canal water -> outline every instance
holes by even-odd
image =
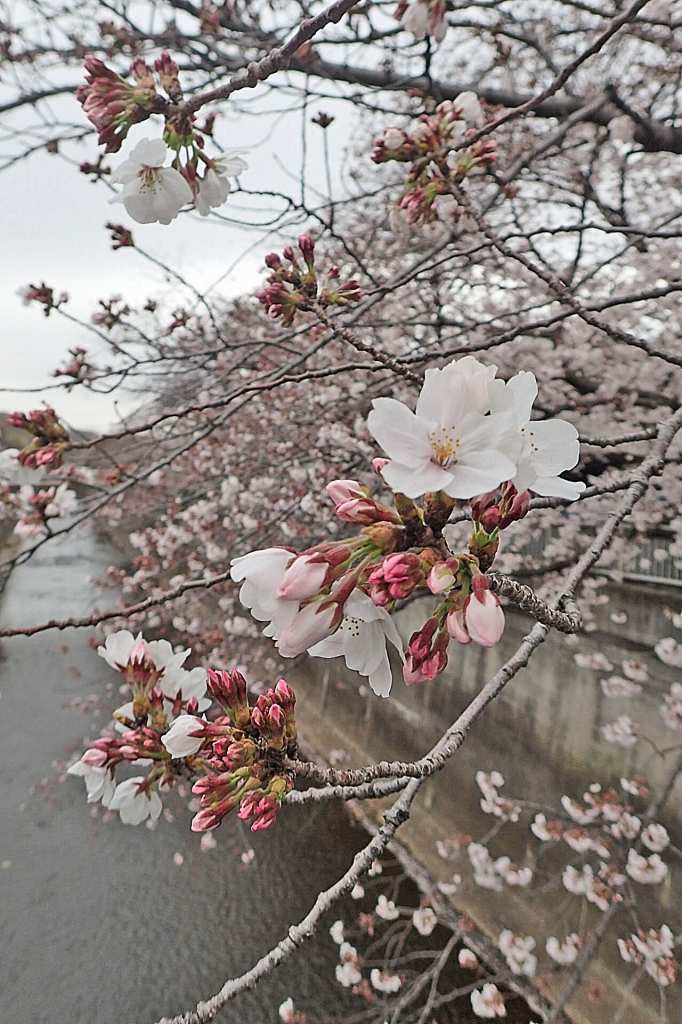
[[[217,990],[224,980],[245,970],[307,912],[317,892],[337,879],[367,837],[335,803],[289,809],[273,832],[254,836],[235,820],[216,831],[217,848],[205,852],[189,829],[190,816],[181,800],[172,805],[173,820],[161,818],[155,831],[104,821],[98,809],[87,805],[81,780],[63,776],[65,767],[88,739],[97,734],[118,702],[107,667],[90,646],[91,629],[4,640],[0,654],[0,982],[0,1021],[4,1024],[150,1024],[162,1015],[181,1011]],[[116,557],[91,531],[82,530],[59,543],[50,544],[13,575],[0,602],[0,620],[4,626],[88,613],[112,603],[112,592],[101,594],[94,581]],[[278,1005],[289,996],[321,1021],[359,1006],[333,979],[339,953],[324,930],[289,964],[222,1012],[219,1021],[246,1024],[278,1022]],[[350,902],[334,916],[356,916],[359,906]]]

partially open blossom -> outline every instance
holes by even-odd
[[[202,216],[207,216],[211,209],[223,205],[227,199],[230,189],[230,178],[236,177],[243,171],[247,169],[247,165],[244,159],[236,153],[228,153],[210,162],[198,184],[198,190],[195,197],[195,207]]]
[[[479,594],[472,594],[465,607],[464,616],[465,625],[470,638],[480,645],[487,647],[495,645],[500,639],[504,631],[505,622],[504,615],[498,599],[490,590],[484,590]]]
[[[295,558],[287,568],[281,580],[277,590],[277,596],[284,599],[303,601],[320,592],[327,576],[329,567],[327,563],[309,555],[304,554]]]
[[[111,180],[124,186],[119,198],[132,218],[142,224],[157,222],[168,224],[176,217],[181,207],[193,199],[192,190],[183,176],[174,167],[163,167],[169,153],[162,139],[145,139],[138,143],[131,152],[129,158],[114,171]]]
[[[67,769],[67,774],[82,777],[86,786],[88,803],[102,802],[103,806],[109,807],[115,790],[115,784],[112,774],[104,766],[101,752],[88,750],[81,758]],[[106,754],[103,759],[106,761]]]
[[[172,758],[184,758],[195,754],[203,744],[203,722],[192,715],[182,715],[175,719],[167,733],[161,737],[161,741]]]
[[[392,618],[384,609],[376,606],[372,600],[359,590],[354,590],[344,606],[344,616],[336,632],[309,648],[309,654],[314,657],[330,658],[343,657],[349,669],[367,677],[371,688],[375,694],[384,697],[388,696],[392,683],[392,673],[387,648],[388,642],[393,646],[401,660],[404,659],[400,637]]]
[[[567,966],[575,962],[583,942],[577,933],[570,933],[562,942],[554,936],[547,937],[546,946],[546,950],[549,956],[557,963],[563,966]]]

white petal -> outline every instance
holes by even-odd
[[[130,161],[136,163],[140,166],[155,167],[161,167],[164,163],[168,154],[167,148],[162,139],[142,139],[132,150],[129,157]]]
[[[445,490],[452,479],[452,473],[431,462],[424,462],[420,467],[410,467],[391,460],[382,470],[381,474],[384,480],[393,491],[402,493],[411,498],[416,498],[430,491]]]
[[[564,498],[573,501],[580,497],[586,487],[586,483],[569,481],[559,477],[544,477],[536,479],[530,488],[536,493],[542,496]]]
[[[368,416],[367,425],[370,432],[391,458],[407,466],[419,466],[431,458],[431,445],[428,433],[434,428],[435,424],[419,418],[402,403],[394,399],[380,398],[373,401],[373,409]]]

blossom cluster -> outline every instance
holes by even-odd
[[[428,223],[438,219],[451,223],[467,215],[466,211],[456,199],[455,192],[466,178],[489,168],[496,161],[496,143],[492,138],[475,139],[476,129],[485,123],[485,112],[474,92],[464,92],[453,101],[442,101],[432,114],[422,114],[409,130],[391,127],[385,129],[382,137],[375,141],[371,159],[376,163],[396,162],[409,165],[403,192],[397,206],[411,223]]]
[[[75,492],[64,483],[47,488],[36,489],[29,485],[23,485],[15,492],[8,488],[0,493],[0,502],[16,516],[14,533],[23,538],[37,538],[51,533],[51,520],[68,515],[75,510],[77,503]]]
[[[368,677],[373,691],[385,697],[391,689],[391,671],[385,644],[391,643],[404,661],[403,677],[408,685],[437,677],[447,665],[449,641],[493,646],[504,630],[504,615],[486,573],[498,551],[500,531],[525,516],[529,508],[527,489],[574,500],[585,486],[562,479],[559,474],[577,463],[579,449],[576,429],[562,420],[536,421],[529,419],[538,388],[533,373],[523,372],[506,382],[496,378],[496,369],[467,356],[441,369],[429,369],[414,413],[396,398],[375,399],[366,425],[390,458],[375,460],[375,469],[395,493],[392,507],[378,501],[356,480],[334,480],[326,487],[339,519],[362,527],[356,535],[340,541],[323,541],[301,552],[283,546],[254,551],[232,561],[231,578],[242,584],[239,598],[257,620],[268,623],[264,634],[275,641],[279,654],[287,659],[308,651],[313,657],[344,657],[348,668]],[[437,596],[436,608],[411,639],[405,656],[389,612],[418,592]],[[466,552],[451,553],[442,532],[458,500],[470,498],[473,529]]]
[[[193,792],[199,797],[199,809],[192,822],[192,831],[205,832],[218,826],[226,815],[236,807],[239,818],[250,822],[253,832],[273,826],[283,799],[294,783],[284,765],[285,758],[296,753],[295,694],[282,678],[250,707],[246,681],[240,672],[183,668],[191,650],[175,650],[167,640],[148,641],[125,630],[110,634],[97,653],[122,676],[131,699],[114,712],[114,731],[101,735],[67,772],[84,778],[89,802],[101,802],[107,809],[119,812],[122,823],[136,825],[148,819],[154,822],[162,811],[161,795],[183,779],[194,778]],[[116,770],[123,765],[148,768],[146,775],[137,775],[116,782]]]
[[[42,408],[33,410],[28,413],[14,412],[8,416],[8,425],[27,431],[33,438],[17,455],[18,461],[27,468],[39,468],[54,469],[60,466],[69,441],[69,436],[64,426],[60,423],[54,410],[47,405]]]
[[[671,844],[666,827],[637,811],[635,800],[649,797],[649,789],[642,778],[622,778],[619,789],[591,784],[580,802],[565,794],[555,817],[548,818],[544,812],[535,813],[530,823],[531,834],[543,843],[553,843],[558,854],[564,849],[564,857],[545,860],[558,875],[565,891],[582,898],[602,913],[633,898],[630,880],[642,885],[658,885],[666,879],[669,870],[661,855]],[[678,967],[674,953],[674,936],[666,924],[658,930],[642,931],[617,939],[621,956],[625,961],[642,966],[658,985],[667,986],[676,980]],[[508,857],[493,857],[485,841],[473,843],[468,836],[464,843],[472,869],[474,884],[499,893],[503,883],[525,887],[536,881],[541,885],[549,884],[549,876],[543,876],[540,858],[534,858],[535,867],[512,865]],[[524,809],[523,802],[503,798],[499,792],[505,780],[498,771],[486,772],[478,771],[476,781],[482,793],[481,809],[500,819],[500,824],[518,822]],[[504,928],[499,936],[498,947],[513,974],[535,975],[539,967],[535,936],[522,936]],[[567,932],[564,936],[550,935],[545,938],[545,952],[555,965],[566,968],[575,962],[587,939],[582,913],[580,930]],[[576,852],[583,860],[579,863],[566,863],[566,851],[571,859]],[[442,843],[442,856],[451,854]]]
[[[181,103],[183,96],[178,67],[167,51],[163,51],[151,67],[138,55],[130,67],[130,83],[90,53],[85,59],[86,83],[79,87],[77,95],[86,115],[98,130],[98,140],[108,153],[118,151],[133,124],[146,120],[153,114],[163,115],[165,123],[163,139],[144,139],[133,148],[127,160],[114,170],[110,180],[123,186],[118,197],[132,218],[141,223],[171,223],[183,206],[192,203],[203,217],[226,202],[230,189],[230,179],[238,176],[248,166],[237,152],[227,152],[213,159],[205,153],[205,135],[210,134],[205,125],[203,131],[196,126],[193,115],[185,111]],[[171,165],[165,165],[169,155],[167,145],[171,152]]]
[[[265,264],[271,271],[265,288],[258,293],[258,299],[271,317],[282,320],[289,327],[294,321],[297,313],[334,306],[344,306],[360,300],[363,296],[359,283],[354,279],[342,279],[339,267],[333,264],[323,272],[315,265],[315,241],[309,233],[298,238],[299,256],[291,245],[285,246],[281,257],[273,252],[265,256]]]

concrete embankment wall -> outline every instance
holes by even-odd
[[[679,610],[682,592],[660,588],[610,585],[608,602],[597,610],[596,629],[573,643],[554,633],[483,716],[449,766],[425,786],[401,838],[407,849],[436,881],[450,882],[454,872],[462,876],[461,888],[452,899],[458,910],[468,913],[494,939],[504,927],[540,937],[541,987],[549,993],[562,987],[544,955],[544,937],[579,930],[583,920],[596,926],[602,914],[567,892],[557,880],[541,893],[536,883],[529,891],[506,888],[502,894],[487,892],[473,885],[465,851],[448,862],[438,855],[435,842],[461,832],[480,840],[498,820],[482,813],[474,777],[477,769],[503,771],[508,795],[556,808],[563,792],[578,798],[593,781],[617,785],[623,775],[644,774],[653,786],[662,783],[679,753],[680,735],[664,727],[658,709],[663,696],[680,672],[663,665],[652,653],[653,644],[666,632],[665,606]],[[430,684],[405,688],[396,669],[393,693],[387,701],[377,698],[337,661],[300,661],[288,675],[300,695],[298,718],[304,735],[324,757],[334,750],[347,751],[345,763],[362,764],[381,759],[412,759],[423,755],[515,648],[531,622],[513,610],[508,613],[505,641],[490,651],[472,645],[455,650],[447,673]],[[610,931],[578,997],[570,1005],[571,1016],[579,1024],[603,1024],[613,1018],[631,977],[617,953],[615,935],[633,930],[625,919],[620,932]],[[674,856],[666,857],[672,869],[662,886],[635,886],[644,927],[658,927],[663,921],[679,932],[682,928],[681,874]],[[526,827],[507,825],[489,842],[492,855],[509,854],[515,862],[536,867],[538,878],[554,863],[567,860],[532,837]],[[626,699],[605,698],[598,679],[622,672],[622,659],[637,657],[647,664],[650,676],[640,697]],[[630,1024],[658,1024],[661,1020],[658,992],[649,978],[643,977],[622,1020]],[[599,728],[624,713],[641,723],[642,732],[664,753],[661,757],[644,738],[628,750],[603,742]],[[678,848],[682,843],[682,783],[678,782],[661,816]],[[575,652],[602,652],[613,665],[613,671],[600,673],[576,666]],[[424,621],[426,608],[414,604],[402,613],[401,630],[405,638]],[[682,1020],[682,999],[671,990],[668,999],[669,1021]],[[574,853],[570,862],[580,865],[581,857]],[[379,807],[363,807],[378,817]],[[598,986],[587,996],[592,981]]]

